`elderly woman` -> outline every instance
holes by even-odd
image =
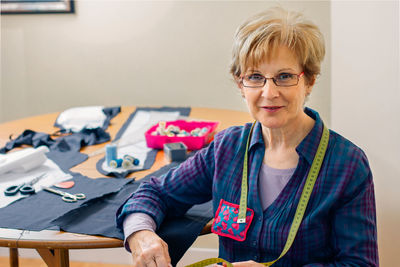
[[[226,129],[217,134],[211,144],[163,176],[142,184],[135,194],[126,202],[118,216],[118,222],[123,225],[127,246],[131,249],[135,266],[168,266],[170,262],[167,245],[153,232],[162,222],[167,213],[184,214],[192,205],[206,202],[212,199],[215,216],[212,232],[219,234],[219,256],[237,266],[264,266],[259,263],[272,261],[283,255],[273,266],[378,266],[378,261],[374,189],[371,171],[365,154],[361,149],[334,131],[326,131],[329,140],[321,166],[313,186],[306,183],[313,161],[321,157],[317,152],[324,130],[324,124],[316,111],[304,107],[305,101],[312,91],[325,53],[323,38],[318,28],[297,12],[288,12],[281,8],[273,8],[246,21],[237,31],[234,44],[231,72],[256,123]],[[302,219],[298,220],[296,209],[303,200],[302,191],[308,191],[310,195]],[[286,248],[291,224],[298,225],[298,230],[290,245]],[[245,220],[240,219],[241,195],[244,200]],[[287,253],[282,253],[285,246]]]

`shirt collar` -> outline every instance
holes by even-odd
[[[318,113],[318,112],[306,107],[305,109],[305,113],[310,117],[315,120],[315,123],[313,128],[297,147],[296,150],[299,155],[304,157],[310,165],[311,165],[314,159],[316,152],[318,148],[320,139],[322,135],[324,125]]]
[[[297,153],[305,158],[310,165],[311,165],[317,150],[319,143],[319,141],[322,135],[323,129],[323,122],[317,112],[309,108],[305,107],[305,113],[310,117],[316,121],[312,129],[309,133],[301,142],[296,148]],[[257,121],[254,127],[252,136],[250,142],[249,147],[249,151],[254,145],[260,144],[265,145],[262,135],[262,130],[261,123]]]
[[[257,145],[258,144],[262,144],[264,147],[265,145],[262,135],[262,130],[261,123],[257,121],[253,129],[253,133],[252,134],[249,146],[249,150],[251,150],[253,146]]]

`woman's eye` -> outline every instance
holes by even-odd
[[[280,73],[282,74],[278,74],[276,77],[276,79],[283,81],[288,80],[289,80],[293,79],[294,75],[289,73]]]
[[[264,77],[260,74],[250,74],[252,75],[248,75],[248,80],[255,81],[259,81],[264,80]]]

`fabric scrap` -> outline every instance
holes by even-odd
[[[116,179],[102,178],[94,179],[88,178],[79,174],[74,174],[75,186],[69,189],[63,189],[62,191],[68,192],[73,194],[78,193],[85,193],[86,199],[72,203],[64,202],[60,196],[46,191],[42,191],[23,199],[18,200],[12,204],[6,207],[0,209],[0,227],[5,228],[19,229],[37,231],[48,229],[58,229],[58,225],[51,223],[56,219],[69,212],[80,207],[88,204],[95,199],[101,198],[111,193],[118,192],[124,185],[133,181],[133,179]]]

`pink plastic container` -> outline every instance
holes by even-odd
[[[152,135],[153,132],[157,130],[158,124],[151,127],[145,134],[146,141],[148,147],[158,149],[163,149],[163,145],[167,143],[183,142],[187,146],[188,150],[196,150],[200,149],[211,141],[214,135],[219,122],[203,121],[191,121],[177,120],[175,121],[166,121],[166,127],[173,125],[178,127],[182,130],[189,132],[197,128],[207,127],[208,130],[205,135],[201,136],[192,136],[178,137],[176,136],[172,137],[157,135]]]

